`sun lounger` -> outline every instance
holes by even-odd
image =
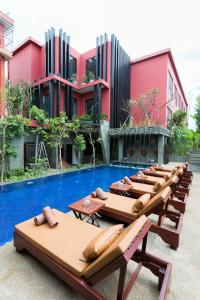
[[[93,285],[105,278],[116,270],[120,270],[117,294],[117,300],[126,299],[137,277],[141,268],[145,267],[152,271],[158,278],[159,300],[165,300],[169,286],[171,270],[171,264],[151,255],[146,253],[147,235],[152,223],[143,215],[122,231],[115,241],[97,258],[93,262],[86,263],[84,259],[83,252],[86,247],[103,230],[58,211],[55,212],[59,225],[51,230],[46,223],[38,227],[33,224],[33,218],[16,226],[14,236],[14,245],[17,251],[27,250],[29,252],[45,265],[68,285],[86,299],[101,300],[105,299],[102,294],[95,289]],[[127,271],[130,272],[127,268],[128,264],[131,260],[137,262],[137,267],[131,276],[125,289],[125,279]],[[137,249],[142,244],[141,250]]]
[[[166,180],[164,178],[151,176],[144,175],[144,177],[140,176],[139,177],[136,175],[134,175],[129,178],[134,182],[142,183],[153,184],[158,183],[162,183]]]
[[[170,187],[167,187],[155,195],[144,208],[137,213],[132,213],[132,208],[137,199],[127,197],[107,192],[107,200],[101,200],[95,197],[95,201],[99,201],[106,205],[101,209],[99,213],[103,215],[117,220],[117,221],[129,224],[138,218],[143,215],[148,216],[152,214],[158,215],[157,224],[152,224],[150,231],[158,234],[165,242],[169,244],[171,248],[176,249],[178,248],[183,219],[183,214],[178,212],[174,212],[168,209],[167,202],[170,197],[171,193]],[[175,225],[174,229],[168,228],[163,225],[165,219],[169,219],[173,221]],[[93,199],[90,195],[86,197],[91,200]]]
[[[172,190],[171,199],[170,197],[168,205],[172,206],[177,210],[182,213],[184,213],[186,208],[187,194],[184,193],[183,189],[181,190],[178,185],[179,177],[175,174],[168,180],[164,182],[163,180],[163,183],[158,190],[155,190],[154,187],[155,185],[146,184],[135,182],[133,182],[128,191],[124,192],[122,187],[122,191],[118,186],[123,185],[121,181],[113,183],[110,187],[109,186],[111,192],[114,193],[125,196],[138,198],[139,196],[143,194],[148,193],[153,197],[154,196],[165,188],[165,187],[170,186]]]
[[[157,171],[145,170],[142,172],[146,175],[151,176],[160,177],[162,178],[167,176],[168,178],[172,177],[172,173],[171,172],[161,171]]]

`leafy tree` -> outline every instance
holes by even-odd
[[[35,164],[37,164],[38,160],[38,150],[39,140],[41,136],[45,134],[44,127],[44,126],[47,122],[44,111],[43,110],[38,108],[38,107],[34,105],[34,106],[31,107],[30,112],[30,117],[38,122],[37,127],[32,129],[31,132],[36,135],[35,150]]]
[[[82,134],[78,134],[75,138],[73,142],[75,147],[78,151],[78,163],[80,163],[80,154],[82,150],[83,152],[86,148],[86,143],[83,135]]]
[[[200,132],[200,97],[199,95],[196,99],[196,103],[195,110],[194,118],[196,123],[196,128],[197,132]]]
[[[173,113],[171,123],[170,121],[169,127],[172,128],[175,126],[178,127],[184,127],[186,124],[186,119],[187,113],[185,111],[181,110],[177,110],[177,111]]]
[[[16,153],[12,145],[11,144],[11,140],[15,137],[17,137],[23,135],[28,128],[28,126],[29,120],[22,117],[23,116],[17,115],[9,115],[4,118],[0,119],[0,141],[1,139],[0,148],[0,152],[1,172],[1,182],[5,181],[4,180],[4,176],[6,163],[6,159],[8,158],[16,155]]]
[[[10,81],[7,81],[6,83],[5,98],[7,114],[10,115],[22,115],[26,117],[30,117],[30,109],[32,101],[32,89],[28,82],[24,81],[23,80],[20,84],[14,85],[12,85]]]
[[[62,152],[63,138],[65,138],[69,137],[69,132],[72,126],[71,122],[68,119],[65,113],[63,112],[61,112],[58,117],[51,118],[49,121],[49,130],[45,132],[44,137],[48,144],[50,148],[58,148],[58,156],[60,169],[61,171],[63,167],[62,160]]]

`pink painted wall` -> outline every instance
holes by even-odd
[[[41,52],[41,48],[36,45],[33,43],[28,43],[27,45],[23,47],[20,51],[13,55],[9,62],[9,78],[13,84],[19,83],[20,81],[25,80],[31,82],[35,80],[36,82],[41,75],[41,66],[40,62]]]
[[[158,88],[160,92],[157,98],[156,102],[161,105],[165,103],[167,87],[167,60],[168,56],[166,53],[165,55],[154,57],[150,59],[145,60],[134,63],[131,64],[131,74],[130,91],[130,95],[131,99],[138,99],[138,97],[144,94],[150,90],[154,88]],[[160,112],[160,124],[166,127],[166,107],[163,107]],[[145,120],[141,120],[141,114],[138,108],[133,114],[138,125]],[[154,124],[157,124],[157,112],[153,110],[153,120]]]

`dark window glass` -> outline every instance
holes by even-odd
[[[93,114],[94,108],[94,100],[92,99],[88,99],[87,101],[86,99],[85,113],[88,114]]]
[[[172,111],[168,106],[167,108],[167,122],[170,122],[172,118]]]
[[[173,98],[173,79],[170,73],[168,73],[168,98],[171,99]]]
[[[72,117],[77,116],[77,100],[74,98],[73,97],[72,104],[72,116],[74,116]]]
[[[49,109],[50,105],[49,100],[49,95],[44,95],[43,98],[43,109],[46,117],[49,118]]]
[[[88,73],[94,73],[92,74],[96,75],[96,56],[91,58],[90,57],[87,61],[86,59],[86,75],[88,75]]]
[[[70,55],[69,68],[69,77],[71,81],[76,81],[77,65],[77,59]]]
[[[176,86],[174,88],[175,90],[174,91],[175,105],[178,106],[178,94]]]

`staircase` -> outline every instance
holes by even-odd
[[[192,150],[194,151],[190,151],[189,154],[190,169],[193,171],[200,172],[200,151],[198,150]]]

